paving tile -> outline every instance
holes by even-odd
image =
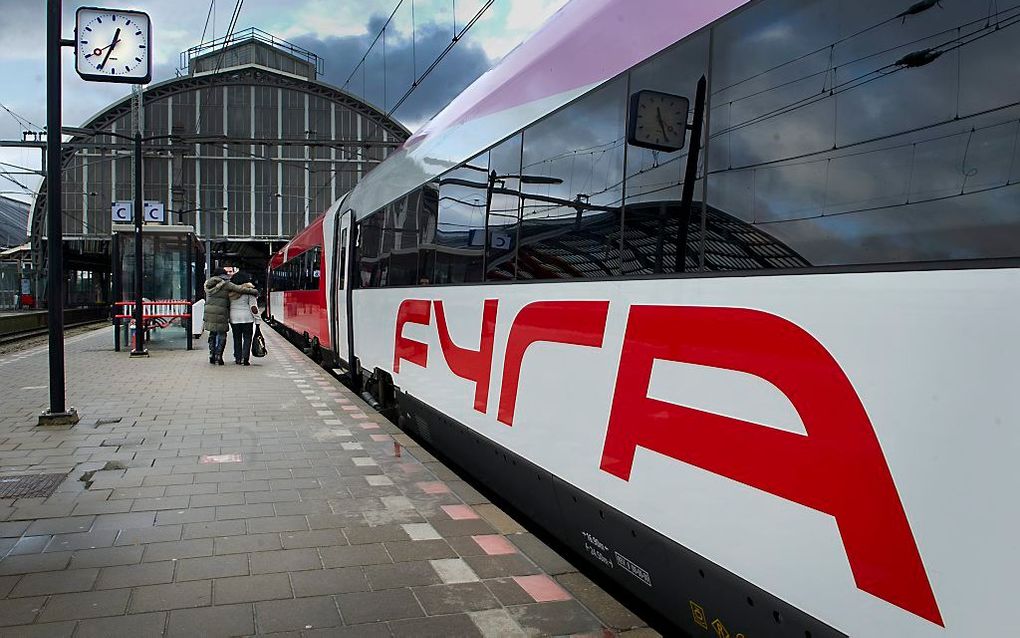
[[[154,525],[155,517],[155,512],[136,512],[134,513],[121,513],[101,514],[96,517],[92,529],[94,530],[103,530],[110,529],[119,530],[150,527]]]
[[[51,596],[39,617],[40,622],[81,619],[124,614],[129,595],[129,589],[115,589],[111,590],[77,593],[73,593]]]
[[[352,546],[328,547],[320,548],[319,552],[325,567],[335,567],[358,566],[385,564],[392,563],[392,560],[381,543]],[[4,563],[0,563],[1,569]]]
[[[248,558],[245,554],[235,554],[233,555],[186,559],[177,561],[176,581],[196,580],[249,575]]]
[[[131,511],[176,510],[185,510],[188,506],[188,496],[171,496],[169,497],[143,498],[138,498],[134,500]]]
[[[7,576],[0,577],[0,599],[6,598],[11,591],[21,578],[21,576],[15,575]]]
[[[622,630],[644,627],[645,623],[614,598],[585,576],[579,573],[569,573],[557,576],[556,581],[569,592],[604,624],[613,629]]]
[[[199,581],[173,583],[136,587],[132,593],[129,611],[135,613],[169,610],[205,606],[211,604],[211,582],[207,580]]]
[[[33,554],[21,556],[9,556],[0,561],[0,575],[34,573],[64,569],[69,564],[72,552],[57,552],[44,554]]]
[[[409,589],[392,589],[384,591],[362,592],[336,595],[336,600],[344,619],[345,624],[350,625],[373,622],[423,617],[425,613]]]
[[[214,545],[214,554],[219,555],[253,552],[261,552],[283,549],[279,534],[249,534],[224,537],[216,537]],[[243,524],[243,519],[237,519]]]
[[[25,624],[33,622],[46,599],[45,597],[40,597],[36,598],[27,598],[4,600],[0,600],[0,626],[17,625]]]
[[[10,550],[9,555],[18,555],[37,554],[42,552],[51,541],[54,536],[48,535],[41,535],[39,536],[27,536],[20,538]],[[8,541],[13,539],[4,539]]]
[[[562,635],[577,634],[599,631],[601,626],[597,620],[575,600],[555,602],[538,603],[507,608],[507,612],[526,632],[541,635]]]
[[[465,614],[458,614],[435,617],[398,621],[389,623],[393,638],[447,638],[453,636],[460,638],[482,638],[484,635],[470,617]]]
[[[295,531],[283,532],[280,536],[282,543],[283,549],[291,549],[311,547],[329,547],[343,545],[347,545],[347,541],[342,532],[338,529],[322,529],[324,530],[304,531]]]
[[[24,576],[13,589],[10,594],[11,597],[21,597],[85,591],[91,590],[98,575],[98,569],[75,569],[31,574]]]
[[[235,520],[203,522],[197,523],[189,523],[184,525],[182,537],[186,540],[189,539],[241,535],[246,533],[245,521],[242,519]]]
[[[174,561],[165,561],[132,565],[108,567],[101,569],[95,585],[96,589],[106,589],[168,583],[173,580],[174,566]]]
[[[260,632],[273,632],[293,630],[308,630],[318,628],[332,627],[342,624],[334,598],[327,596],[321,597],[301,598],[293,600],[260,602],[255,604],[257,620]]]
[[[51,518],[37,520],[30,524],[25,533],[26,536],[32,536],[50,534],[60,534],[86,532],[91,528],[97,516],[77,516],[73,517]]]
[[[253,534],[260,533],[304,531],[309,529],[305,516],[297,515],[291,516],[277,516],[256,518],[247,520],[248,532]]]
[[[514,577],[514,581],[532,597],[537,602],[546,602],[570,600],[572,598],[568,592],[549,576],[545,574],[536,574],[538,575],[520,576]]]
[[[259,552],[250,555],[251,574],[297,571],[311,569],[321,569],[323,565],[318,552],[312,548]]]
[[[115,543],[115,546],[168,542],[180,540],[182,531],[182,525],[168,525],[156,527],[137,529],[122,529]]]
[[[358,567],[341,568],[292,572],[290,576],[295,595],[299,597],[336,594],[368,590],[369,586],[362,569]]]
[[[339,627],[320,629],[307,630],[300,633],[301,638],[391,638],[392,634],[387,623],[373,623],[371,624],[360,624],[348,627]],[[445,638],[456,638],[451,636]]]
[[[216,605],[222,604],[263,601],[293,597],[290,581],[287,573],[258,575],[218,579],[213,582],[214,600]]]
[[[213,555],[213,539],[194,539],[183,541],[146,544],[143,558],[145,562],[173,559],[180,559]]]
[[[428,615],[439,615],[498,608],[500,604],[483,582],[467,582],[469,583],[447,584],[414,588],[413,591]]]
[[[395,562],[449,558],[456,558],[457,554],[446,541],[441,540],[425,540],[398,542],[388,542],[383,544]]]
[[[79,623],[75,638],[110,638],[111,636],[138,637],[158,636],[162,635],[166,621],[167,614],[163,613],[140,614],[84,620]]]
[[[55,535],[47,546],[44,552],[61,551],[68,551],[82,549],[94,549],[98,547],[108,547],[112,546],[119,530],[106,529],[82,533]]]
[[[0,523],[0,536],[5,538],[22,536],[32,522],[30,521],[15,521]]]
[[[162,525],[185,524],[191,523],[212,521],[215,520],[215,507],[210,507],[196,508],[173,509],[160,511],[156,513],[155,525]]]
[[[77,623],[73,621],[64,621],[66,622],[49,623],[4,627],[0,634],[4,638],[70,638],[76,627]]]
[[[254,613],[252,604],[239,604],[237,605],[219,606],[170,611],[167,629],[167,638],[225,638],[255,634]]]
[[[469,612],[468,615],[485,637],[512,638],[524,638],[528,636],[505,609],[497,609],[474,612]]]
[[[265,503],[263,504],[252,504],[225,506],[216,506],[216,519],[219,520],[273,516],[277,515],[271,503]]]
[[[529,532],[524,534],[516,534],[511,537],[512,542],[544,571],[551,575],[555,575],[578,571],[569,562]]]
[[[387,541],[409,541],[410,538],[405,530],[399,525],[377,525],[379,526],[357,527],[352,527],[345,529],[345,535],[350,543],[353,545],[365,543],[375,543]]]
[[[493,595],[505,606],[529,604],[534,602],[534,599],[511,577],[490,579],[483,581]]]
[[[537,574],[541,572],[537,567],[521,554],[513,554],[509,555],[498,555],[464,556],[463,559],[479,577],[484,579],[511,576],[521,576]]]
[[[437,584],[442,581],[428,562],[405,562],[396,564],[376,565],[371,565],[364,568],[366,576],[373,590],[378,590],[395,588]]]
[[[103,568],[118,565],[131,565],[142,560],[142,553],[143,547],[138,545],[123,547],[104,547],[97,549],[84,549],[74,552],[70,559],[70,569],[87,568]]]

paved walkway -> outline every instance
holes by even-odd
[[[655,636],[642,622],[324,372],[271,330],[266,333],[270,356],[245,368],[229,365],[209,366],[205,351],[155,351],[149,360],[133,360],[112,351],[112,333],[106,329],[67,340],[68,404],[78,408],[83,421],[73,428],[39,428],[34,422],[48,402],[46,348],[36,348],[0,358],[0,494],[16,474],[67,474],[52,497],[0,499],[0,636],[234,636],[272,634],[294,636],[523,636],[528,635]]]

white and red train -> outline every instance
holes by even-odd
[[[318,358],[346,369],[410,429],[693,636],[803,636],[956,637],[1012,635],[1020,551],[1015,532],[1020,522],[1020,333],[1020,0],[989,3],[894,0],[574,0],[437,115],[271,260],[270,313],[277,323],[308,340]]]

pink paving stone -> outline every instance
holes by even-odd
[[[240,454],[223,454],[219,455],[205,455],[201,456],[199,462],[203,464],[214,463],[230,463],[241,462],[242,458]]]
[[[469,505],[445,505],[440,507],[452,520],[464,520],[479,519],[480,517]]]
[[[361,409],[356,406],[350,405],[344,405],[341,407],[345,410],[350,411],[361,411],[359,410]]]
[[[372,440],[379,442],[384,442],[390,440],[390,435],[386,434],[373,434],[371,436]]]
[[[439,482],[420,482],[415,485],[424,492],[428,494],[444,494],[450,492],[450,489],[445,483]]]
[[[358,412],[360,413],[351,413],[350,416],[355,419],[360,420],[368,419],[370,417],[362,412]]]
[[[361,424],[360,427],[364,430],[366,430],[379,429],[379,425],[375,423],[364,423],[366,424]]]
[[[556,583],[553,579],[548,576],[543,574],[537,575],[513,577],[520,587],[526,591],[536,602],[547,602],[571,600],[570,594]]]
[[[501,555],[518,553],[516,547],[504,537],[500,535],[476,535],[471,537],[487,555]]]

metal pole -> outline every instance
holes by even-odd
[[[691,214],[694,188],[697,177],[697,168],[701,145],[701,139],[705,106],[707,81],[704,75],[698,81],[694,108],[693,121],[690,126],[691,138],[682,190],[679,217],[679,226],[676,242],[676,272],[685,272],[686,245]]]
[[[135,277],[135,337],[131,357],[149,356],[145,349],[143,309],[143,261],[142,238],[143,229],[142,162],[142,137],[139,130],[134,137],[135,190],[134,195],[134,207]]]
[[[77,414],[73,409],[67,410],[65,404],[64,330],[63,317],[63,291],[61,181],[61,50],[63,43],[61,37],[61,0],[49,0],[47,4],[47,38],[46,42],[47,70],[47,140],[46,157],[47,193],[48,291],[49,368],[50,409],[39,416],[39,425],[73,425],[79,421]]]
[[[193,280],[194,272],[194,237],[191,233],[185,234],[185,240],[187,244],[185,269],[186,267],[186,280],[185,285],[186,299],[189,303],[187,310],[189,317],[184,321],[186,332],[186,344],[189,351],[193,349],[193,320],[194,286]]]
[[[119,241],[120,237],[119,233],[114,232],[111,236],[112,289],[113,303],[112,307],[113,311],[114,339],[115,351],[119,353],[121,349],[120,330],[121,320],[115,316],[121,313],[121,306],[115,305],[122,301],[121,262]]]

